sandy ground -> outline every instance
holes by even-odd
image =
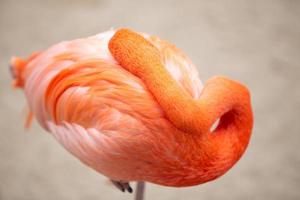
[[[23,128],[24,108],[26,104],[22,91],[12,91],[10,84],[11,79],[8,70],[8,62],[12,55],[26,56],[33,51],[47,48],[49,45],[65,40],[92,35],[114,27],[127,27],[159,36],[175,44],[189,55],[199,69],[202,80],[206,80],[213,75],[222,74],[238,80],[248,85],[251,91],[255,116],[255,123],[252,140],[247,152],[240,162],[228,173],[216,181],[190,188],[170,188],[147,184],[146,199],[186,200],[195,199],[207,200],[260,199],[282,200],[300,199],[300,157],[299,153],[300,131],[299,113],[300,109],[300,22],[300,1],[275,1],[162,1],[142,1],[132,2],[103,0],[99,1],[88,0],[84,1],[59,0],[51,1],[32,1],[0,0],[0,74],[1,79],[0,104],[0,200],[25,199],[31,200],[62,199],[116,199],[127,200],[132,199],[132,195],[120,193],[106,182],[106,178],[84,166],[66,151],[35,122],[31,130],[26,133]]]

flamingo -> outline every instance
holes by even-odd
[[[15,57],[11,59],[11,68],[14,79],[14,86],[24,90],[30,110],[27,127],[34,116],[42,127],[50,133],[68,151],[89,167],[106,176],[121,190],[132,192],[129,181],[140,181],[139,188],[143,189],[142,182],[149,182],[165,186],[180,187],[198,185],[218,178],[230,169],[240,158],[247,148],[251,134],[253,123],[250,94],[247,88],[240,83],[222,76],[215,76],[202,85],[195,67],[189,59],[173,45],[154,36],[125,29],[108,31],[94,36],[59,43],[44,51],[34,53],[26,59]]]

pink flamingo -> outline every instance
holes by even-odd
[[[86,38],[60,43],[42,52],[35,53],[27,59],[12,58],[12,71],[15,78],[14,85],[24,89],[31,112],[36,118],[42,127],[51,133],[61,145],[85,164],[102,174],[110,178],[116,186],[123,190],[132,191],[128,181],[145,181],[167,186],[179,187],[196,185],[210,181],[222,175],[227,171],[237,162],[244,152],[249,142],[253,124],[253,119],[250,100],[250,95],[246,87],[239,83],[224,77],[213,77],[203,87],[195,67],[187,57],[174,46],[156,37],[138,33],[125,29],[121,29],[117,31],[110,31]],[[211,128],[216,121],[220,121],[215,129]],[[142,190],[143,184],[137,186]]]

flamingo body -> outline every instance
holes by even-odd
[[[31,111],[43,128],[50,132],[61,145],[88,166],[114,180],[130,181],[137,180],[146,181],[169,186],[188,186],[203,183],[214,179],[222,175],[236,163],[246,149],[250,137],[252,126],[252,114],[249,94],[245,87],[236,82],[219,77],[209,81],[203,88],[196,69],[189,59],[179,50],[172,45],[156,37],[143,34],[139,34],[126,30],[110,31],[90,37],[60,43],[42,52],[36,53],[27,59],[13,58],[12,63],[16,86],[23,88]],[[220,124],[212,133],[208,128],[220,117]],[[199,109],[207,106],[207,111],[194,113],[186,114],[187,110],[193,111]],[[165,98],[169,94],[174,98]]]

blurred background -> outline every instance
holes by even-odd
[[[227,1],[147,1],[75,0],[31,1],[0,0],[0,196],[0,200],[28,199],[32,200],[61,199],[112,199],[133,200],[133,195],[121,193],[107,183],[106,178],[86,167],[68,153],[48,134],[35,121],[29,131],[24,131],[23,122],[25,117],[24,110],[26,103],[22,91],[11,89],[11,79],[8,69],[9,58],[14,55],[26,56],[34,51],[44,49],[58,42],[93,35],[111,28],[128,27],[138,31],[156,35],[175,44],[189,55],[199,70],[201,78],[204,82],[213,75],[222,74],[245,83],[251,89],[255,121],[253,135],[250,145],[245,155],[236,166],[220,179],[206,184],[188,188],[171,188],[148,184],[146,191],[146,199],[187,200],[197,199],[206,200],[261,199],[284,200],[300,199],[300,143],[300,123],[299,119],[300,109],[300,1],[295,0]]]

